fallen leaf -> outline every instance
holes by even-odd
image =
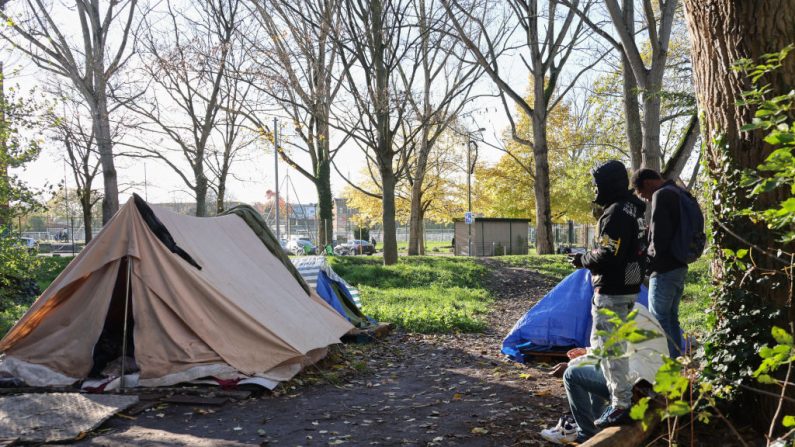
[[[479,427],[476,427],[471,430],[471,433],[476,434],[480,434],[484,435],[489,433],[489,431],[483,428]]]

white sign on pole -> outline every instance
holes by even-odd
[[[465,224],[472,224],[473,222],[473,213],[471,212],[467,212],[466,211],[464,221],[465,219]]]

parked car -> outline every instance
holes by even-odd
[[[287,250],[294,255],[308,255],[317,253],[317,247],[308,239],[302,238],[292,240],[287,243]]]
[[[32,253],[38,253],[39,245],[38,241],[32,238],[24,237],[19,237],[19,243],[26,248]]]
[[[335,246],[334,250],[336,254],[343,255],[351,255],[364,254],[371,255],[375,253],[375,248],[370,242],[363,240],[352,240],[352,241],[339,245]]]

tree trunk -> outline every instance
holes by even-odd
[[[624,99],[625,125],[630,153],[631,163],[633,171],[641,168],[643,138],[637,82],[629,62],[624,52],[622,52],[623,93]],[[629,32],[634,35],[635,30],[634,23],[634,7],[633,0],[624,0],[622,9],[626,26]]]
[[[426,236],[425,221],[424,216],[425,210],[423,209],[421,210],[420,219],[419,244],[419,255],[425,256],[426,252]]]
[[[395,194],[396,178],[393,167],[393,141],[390,123],[390,72],[387,68],[385,59],[386,55],[386,46],[383,33],[383,18],[384,4],[383,0],[375,0],[370,2],[370,32],[373,42],[371,46],[372,66],[374,70],[375,90],[372,94],[377,128],[377,144],[375,148],[380,171],[382,178],[383,205],[382,212],[384,265],[392,265],[398,262],[398,253],[396,236],[395,207]]]
[[[660,133],[661,106],[660,95],[660,84],[652,84],[649,90],[643,92],[643,100],[644,108],[643,121],[644,125],[642,155],[642,159],[641,163],[642,167],[652,169],[659,172],[661,170]]]
[[[4,76],[3,63],[0,61],[0,129],[2,129],[2,133],[0,133],[0,175],[4,184],[0,185],[0,232],[4,226],[10,225],[10,198],[8,194],[10,188],[9,179],[9,168],[6,159],[8,153],[6,123],[6,104],[4,86]],[[0,6],[4,11],[5,2],[0,2]]]
[[[195,215],[198,217],[203,217],[207,216],[207,204],[208,180],[202,171],[195,174],[196,185],[194,190],[196,202],[196,211]]]
[[[408,251],[408,255],[417,255],[422,254],[423,250],[422,224],[424,215],[423,202],[423,188],[431,145],[429,141],[429,130],[426,126],[421,133],[421,146],[417,157],[412,187],[410,210]],[[430,101],[429,96],[426,94],[426,116],[431,115],[427,108]]]
[[[422,220],[423,216],[422,203],[422,185],[416,177],[412,188],[410,209],[409,230],[408,256],[421,255],[422,239]]]
[[[318,239],[323,247],[332,242],[332,233],[331,224],[333,220],[333,202],[332,191],[330,181],[330,160],[320,160],[315,183],[318,197],[320,225],[318,227]]]
[[[535,168],[534,194],[536,205],[536,254],[554,254],[554,246],[552,228],[548,151],[546,128],[546,105],[536,100],[536,106],[532,115],[533,131],[533,145]]]
[[[102,221],[104,226],[115,214],[119,208],[117,176],[113,153],[113,144],[111,135],[108,109],[104,83],[99,82],[96,91],[96,102],[93,106],[92,111],[92,116],[97,147],[99,154],[102,167],[102,171],[104,186],[104,192],[102,204]]]
[[[691,35],[694,78],[699,109],[704,118],[701,126],[706,145],[706,159],[710,177],[732,193],[728,196],[713,195],[716,218],[727,218],[732,211],[755,204],[763,209],[782,198],[771,194],[753,199],[747,197],[748,188],[741,188],[738,182],[727,181],[740,169],[754,168],[768,156],[772,148],[763,142],[762,131],[740,132],[740,126],[751,122],[753,111],[748,107],[735,104],[742,92],[751,88],[744,76],[732,69],[732,64],[742,58],[750,58],[758,61],[761,55],[778,51],[795,41],[795,0],[777,1],[733,2],[726,0],[686,0],[688,30]],[[795,59],[792,55],[785,60],[785,66],[767,79],[774,94],[784,94],[795,88]],[[739,227],[754,228],[759,231],[739,232],[761,247],[777,247],[776,236],[763,225],[753,225],[748,218],[732,216],[733,223]],[[786,288],[770,288],[766,282],[748,281],[746,287],[760,294],[758,298],[782,305],[787,303],[789,296]],[[720,247],[737,248],[742,244],[719,227],[713,227],[716,242]],[[768,258],[762,257],[757,261],[763,263],[760,267],[773,267]],[[722,145],[718,144],[716,138],[722,139]]]
[[[677,180],[681,175],[690,157],[698,139],[700,129],[697,115],[693,115],[679,143],[661,173],[665,179]]]
[[[712,192],[713,220],[712,228],[718,285],[715,295],[718,319],[713,337],[713,360],[727,366],[727,372],[733,373],[744,368],[754,369],[760,361],[754,347],[771,341],[770,332],[771,324],[787,327],[793,320],[791,298],[788,286],[781,275],[762,275],[759,270],[740,269],[723,250],[749,249],[749,242],[775,253],[778,247],[790,251],[793,247],[781,247],[776,234],[761,223],[754,223],[747,217],[739,215],[736,211],[753,205],[757,209],[765,209],[785,197],[782,191],[753,198],[748,197],[749,187],[740,186],[741,170],[755,168],[773,149],[763,142],[763,131],[740,132],[741,126],[752,121],[753,111],[750,107],[736,104],[742,92],[751,88],[748,78],[731,68],[740,59],[749,58],[761,64],[760,55],[776,52],[795,41],[795,0],[768,0],[746,1],[716,0],[684,0],[687,26],[691,37],[693,72],[705,149],[706,168],[714,184]],[[783,95],[795,88],[795,57],[790,55],[779,70],[759,81],[769,85],[771,95]],[[749,392],[741,398],[741,405],[755,410],[747,414],[758,428],[767,426],[772,418],[773,402]],[[781,269],[773,258],[753,249],[749,255],[759,269]],[[776,319],[770,316],[773,309],[783,310]]]
[[[386,167],[382,166],[381,171],[383,194],[382,222],[383,228],[383,241],[384,265],[393,265],[397,263],[398,259],[398,253],[396,236],[395,203],[395,192],[396,178],[390,166]]]
[[[84,232],[85,242],[87,244],[91,241],[93,234],[92,228],[91,191],[87,190],[82,192],[80,199],[83,217]]]
[[[224,198],[225,192],[226,174],[222,174],[219,178],[216,201],[216,215],[221,215],[225,210],[225,203]]]

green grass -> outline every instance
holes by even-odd
[[[710,269],[709,268],[709,261],[705,256],[690,265],[679,310],[680,314],[680,323],[684,332],[699,335],[705,334],[711,327],[711,315],[710,311],[711,303],[710,294],[712,290]]]
[[[380,256],[363,257],[335,257],[332,261],[334,270],[352,284],[359,288],[362,296],[364,313],[380,321],[390,321],[412,332],[433,333],[456,331],[467,332],[481,332],[486,326],[483,316],[488,312],[492,300],[482,285],[488,270],[470,258],[458,257],[401,257],[395,266],[383,266]]]
[[[503,256],[496,258],[512,266],[526,268],[549,276],[559,281],[567,276],[575,270],[569,262],[566,255],[539,255],[531,254],[529,255],[519,255]]]

